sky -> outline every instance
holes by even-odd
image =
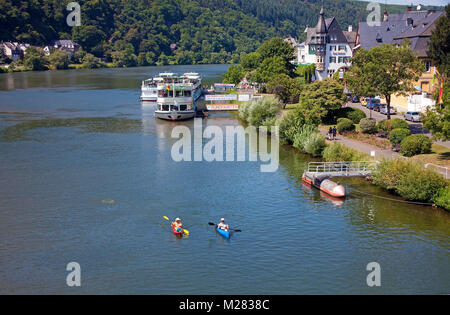
[[[444,6],[450,3],[450,0],[387,0],[387,4],[391,4],[410,5],[412,2],[414,6],[420,4],[425,5],[435,5]],[[373,1],[377,2],[382,3],[384,4],[386,0],[363,0],[369,2]]]

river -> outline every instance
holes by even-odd
[[[0,74],[0,293],[53,294],[123,293],[130,294],[339,294],[450,293],[449,254],[450,215],[442,210],[378,198],[383,197],[398,199],[360,179],[342,180],[351,194],[344,201],[334,200],[302,184],[300,175],[312,159],[286,146],[280,147],[280,167],[276,173],[261,173],[259,162],[174,162],[171,158],[171,149],[176,140],[171,138],[171,129],[179,124],[153,119],[154,104],[142,106],[139,100],[141,80],[162,71],[199,72],[207,82],[220,81],[220,76],[228,67],[223,65],[203,65],[122,69],[80,70]],[[233,234],[231,240],[225,241],[208,223],[222,218],[242,232]],[[235,126],[240,123],[232,113],[212,113],[203,125]],[[182,218],[191,236],[180,239],[174,236],[163,216]],[[81,267],[81,287],[68,287],[66,282],[68,262],[77,262]],[[381,267],[381,287],[368,287],[366,265],[376,261]],[[194,121],[179,123],[193,130]]]

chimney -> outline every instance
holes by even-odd
[[[383,22],[387,22],[388,20],[388,14],[387,10],[384,11]]]
[[[354,26],[350,25],[348,27],[348,32],[353,32],[353,27]]]
[[[407,6],[406,10],[407,12],[411,12],[413,8],[411,7],[413,6]]]

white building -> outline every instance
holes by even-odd
[[[350,29],[345,36],[337,21],[334,17],[325,19],[323,8],[320,13],[318,22],[316,27],[308,27],[305,31],[307,34],[306,42],[298,44],[298,64],[316,64],[315,80],[321,80],[327,77],[331,77],[335,72],[340,71],[344,72],[349,68],[352,55],[352,47],[348,40],[348,33],[353,31]]]

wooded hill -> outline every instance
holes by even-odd
[[[41,46],[46,45],[53,39],[72,39],[82,45],[83,49],[97,56],[112,60],[115,53],[127,54],[128,59],[141,65],[154,64],[181,64],[237,62],[241,54],[253,51],[265,40],[275,36],[286,36],[303,37],[305,27],[316,24],[322,1],[318,0],[78,0],[82,13],[82,26],[70,28],[66,22],[66,4],[73,0],[0,0],[0,41],[19,41]],[[356,26],[359,19],[367,17],[366,2],[347,0],[325,1],[326,16],[336,16],[343,29],[349,24]],[[406,7],[388,5],[389,13],[402,12]]]

